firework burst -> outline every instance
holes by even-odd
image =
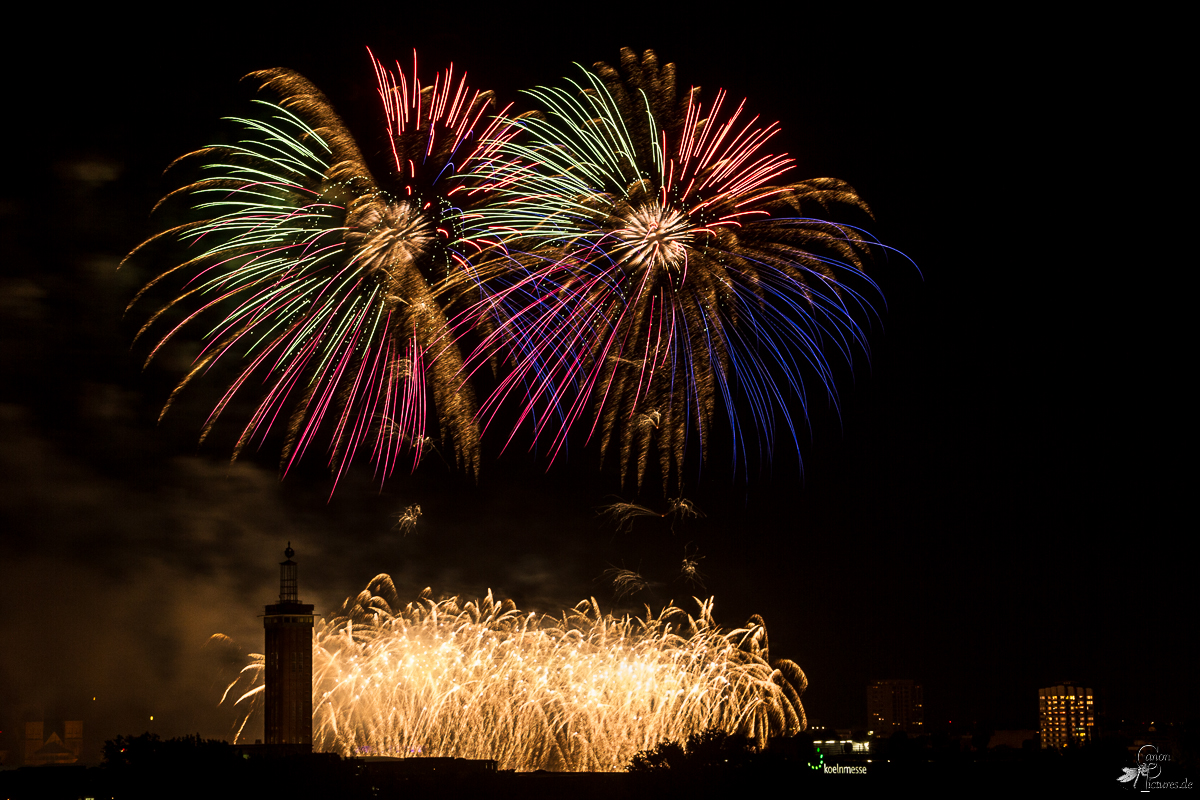
[[[399,609],[391,580],[383,574],[343,607],[343,615],[317,625],[314,641],[314,748],[348,755],[439,756],[494,759],[505,769],[621,770],[635,754],[665,739],[684,739],[693,732],[713,728],[765,738],[804,730],[805,719],[800,697],[807,684],[802,671],[789,661],[770,664],[765,627],[757,617],[740,629],[722,632],[712,619],[712,600],[702,602],[695,616],[673,607],[644,619],[603,615],[594,601],[583,602],[556,618],[525,614],[489,595],[479,602],[433,601],[426,590],[419,601]],[[239,702],[248,708],[262,696],[260,655],[243,672]]]
[[[730,425],[736,467],[754,450],[769,457],[780,426],[798,449],[797,426],[787,396],[804,397],[803,373],[814,372],[832,394],[831,369],[822,351],[831,343],[847,356],[866,343],[855,316],[869,307],[846,279],[873,287],[862,271],[871,244],[856,228],[808,216],[809,210],[843,206],[868,210],[849,184],[829,178],[783,183],[792,160],[764,150],[778,129],[751,119],[722,92],[705,105],[698,90],[677,91],[674,65],[659,66],[655,54],[623,50],[620,71],[602,63],[569,88],[541,88],[530,92],[545,112],[518,121],[526,136],[502,143],[503,201],[487,211],[490,223],[507,234],[511,252],[527,252],[525,292],[534,299],[506,321],[514,376],[483,404],[486,415],[524,387],[523,406],[537,437],[550,437],[553,456],[564,447],[569,429],[582,420],[604,453],[615,452],[624,479],[631,471],[639,487],[656,452],[665,494],[670,484],[680,489],[685,456],[692,450],[703,462],[719,408]]]
[[[202,440],[238,392],[256,379],[266,383],[265,393],[237,441],[232,457],[282,423],[287,426],[282,462],[284,472],[319,435],[329,437],[328,463],[337,480],[361,448],[367,448],[384,478],[406,457],[416,469],[434,427],[458,467],[476,474],[479,462],[479,435],[473,391],[460,374],[463,362],[455,332],[478,304],[480,279],[470,260],[493,242],[473,221],[472,208],[490,192],[474,172],[507,137],[499,125],[485,120],[493,95],[471,90],[452,67],[423,86],[414,61],[411,75],[388,69],[372,56],[384,113],[388,159],[386,176],[377,180],[355,140],[327,98],[305,78],[284,68],[254,73],[249,77],[281,98],[257,118],[238,119],[244,135],[237,145],[205,148],[182,158],[200,162],[204,176],[174,193],[189,196],[204,218],[155,236],[179,239],[196,254],[151,283],[177,272],[188,277],[183,292],[149,320],[142,333],[176,303],[189,310],[183,320],[161,337],[150,359],[183,327],[202,317],[209,319],[203,352],[170,397],[167,407],[190,381],[224,358],[245,364],[208,419]]]

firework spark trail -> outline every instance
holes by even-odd
[[[189,277],[182,293],[149,319],[139,336],[174,305],[201,303],[163,336],[150,354],[151,360],[180,329],[202,316],[214,315],[202,354],[168,399],[168,408],[185,385],[223,359],[244,359],[246,364],[212,412],[201,437],[205,438],[237,393],[257,378],[266,382],[266,392],[238,439],[233,457],[287,420],[282,465],[285,472],[324,430],[331,434],[327,460],[337,482],[365,442],[382,478],[390,474],[412,443],[426,441],[431,424],[426,408],[432,407],[440,436],[460,468],[478,473],[479,435],[472,389],[465,381],[457,340],[461,333],[447,318],[455,305],[461,328],[478,324],[490,307],[478,302],[483,277],[469,260],[495,246],[495,235],[475,222],[474,206],[487,200],[492,189],[478,171],[496,158],[496,148],[514,134],[503,121],[484,118],[494,103],[492,93],[471,91],[452,66],[426,86],[419,81],[414,53],[411,76],[371,58],[378,84],[391,160],[383,180],[376,180],[356,141],[325,96],[302,76],[283,68],[253,73],[250,77],[280,98],[277,104],[254,101],[268,110],[262,119],[236,119],[244,134],[236,145],[205,148],[178,159],[198,161],[206,175],[166,196],[189,195],[203,218],[157,235],[133,252],[160,238],[176,238],[199,252],[150,283],[137,297],[177,270]],[[413,469],[428,448],[412,447]],[[387,427],[372,423],[380,415],[392,421]]]
[[[612,584],[615,598],[619,601],[649,588],[650,584],[643,576],[632,570],[614,567],[610,567],[602,573],[601,578]]]
[[[684,549],[684,554],[681,564],[680,577],[695,589],[703,591],[705,574],[699,570],[699,564],[705,557],[699,554],[699,549],[692,543],[688,543]]]
[[[791,661],[770,664],[765,627],[757,617],[740,629],[722,632],[712,619],[713,600],[701,602],[695,617],[673,607],[642,619],[603,615],[593,599],[555,618],[526,614],[490,595],[477,602],[433,601],[427,589],[419,601],[398,609],[391,580],[383,574],[343,607],[344,615],[317,625],[314,641],[314,748],[346,755],[441,756],[496,759],[502,769],[621,770],[636,753],[665,739],[684,740],[690,733],[714,727],[758,737],[793,733],[806,727],[800,696],[807,685],[802,671]],[[239,702],[248,707],[261,699],[261,692],[243,687]],[[261,657],[245,671],[245,680],[261,684]]]
[[[671,532],[675,532],[677,525],[688,519],[702,518],[706,515],[685,497],[668,499],[666,512],[660,513],[648,507],[620,500],[620,498],[597,509],[597,514],[613,525],[617,532],[631,532],[635,518],[652,517],[669,519]]]
[[[629,532],[632,528],[634,518],[642,517],[653,517],[660,518],[664,516],[650,508],[636,504],[618,500],[601,507],[596,511],[599,515],[614,525],[617,532]]]
[[[868,208],[848,184],[826,177],[782,185],[792,159],[761,152],[779,129],[745,117],[744,104],[733,108],[723,91],[705,106],[697,89],[677,91],[674,65],[660,66],[651,50],[640,57],[623,49],[620,72],[602,63],[568,88],[546,87],[529,92],[545,113],[515,121],[526,135],[496,145],[503,158],[491,163],[500,201],[482,211],[495,230],[506,232],[508,247],[535,254],[526,264],[535,285],[555,287],[504,321],[514,374],[480,408],[487,415],[525,386],[523,420],[534,419],[534,436],[550,438],[552,456],[563,449],[570,428],[582,424],[640,485],[654,449],[665,487],[681,488],[684,460],[690,450],[705,460],[718,407],[729,421],[736,470],[758,439],[758,451],[769,458],[780,419],[798,450],[796,426],[786,395],[804,396],[803,372],[812,369],[833,397],[832,373],[822,348],[830,342],[848,358],[866,342],[855,316],[872,309],[847,279],[878,291],[862,270],[872,242],[854,227],[806,216],[802,206]]]

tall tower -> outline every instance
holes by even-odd
[[[265,709],[264,742],[269,745],[302,745],[311,748],[312,738],[312,657],[313,605],[299,603],[297,585],[297,564],[292,559],[294,552],[289,543],[285,553],[286,560],[281,563],[279,603],[266,606],[264,618],[265,636]]]

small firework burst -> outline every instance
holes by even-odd
[[[598,514],[614,524],[618,532],[627,532],[631,530],[634,518],[643,517],[661,517],[662,515],[650,508],[636,504],[618,500],[600,508]]]
[[[399,515],[396,523],[392,528],[398,530],[405,536],[411,532],[415,532],[416,528],[417,522],[422,515],[422,510],[420,504],[413,504],[406,507]]]
[[[649,581],[635,571],[622,568],[610,567],[603,572],[601,577],[612,585],[614,596],[618,601],[631,596],[649,588]]]
[[[704,558],[694,544],[688,543],[684,549],[684,554],[681,564],[680,577],[685,583],[694,588],[703,591],[705,587],[704,582],[705,575],[699,570],[699,564]]]

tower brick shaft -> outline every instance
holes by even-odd
[[[313,605],[299,602],[297,582],[297,563],[291,560],[294,553],[289,543],[281,569],[279,603],[266,606],[264,618],[265,636],[265,708],[264,740],[266,744],[312,745],[312,665]]]

